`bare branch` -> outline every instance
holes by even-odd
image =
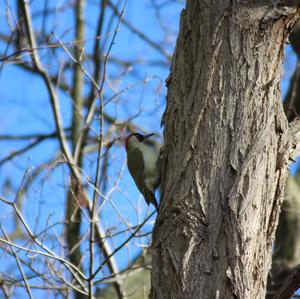
[[[15,251],[13,246],[10,244],[9,244],[14,257],[15,257],[16,262],[23,279],[27,293],[29,297],[29,298],[33,298],[30,288],[27,281],[27,276],[26,278],[25,272],[24,272],[18,257]],[[0,228],[3,234],[8,242],[11,243],[8,236],[5,231],[2,225],[0,223]]]
[[[81,279],[77,276],[79,275],[83,280],[87,280],[87,279],[83,273],[75,266],[66,260],[58,256],[51,250],[45,245],[40,242],[37,238],[32,232],[27,223],[18,209],[18,208],[15,203],[9,201],[4,198],[5,197],[0,196],[0,200],[5,203],[13,207],[13,208],[17,215],[27,232],[31,240],[46,252],[37,252],[9,242],[5,240],[1,239],[0,240],[5,243],[11,244],[13,246],[20,248],[20,249],[39,254],[55,259],[63,263],[66,267],[73,275],[84,290],[84,286],[81,281]]]
[[[76,168],[74,165],[73,160],[66,138],[62,125],[62,123],[58,101],[57,95],[53,86],[51,80],[49,76],[43,67],[40,61],[39,55],[36,49],[37,46],[33,29],[32,23],[29,6],[28,2],[24,0],[19,0],[19,4],[22,9],[25,19],[27,35],[30,42],[30,45],[32,49],[32,58],[34,65],[39,73],[40,73],[46,84],[49,93],[51,105],[55,119],[55,123],[59,139],[60,144],[62,151],[66,158],[71,169],[74,174],[79,174]]]
[[[132,239],[133,239],[146,222],[154,215],[156,211],[153,211],[152,213],[147,216],[141,224],[137,226],[137,227],[129,237],[114,250],[99,266],[95,271],[93,275],[90,279],[93,279],[104,266],[111,257],[117,252],[121,249]]]
[[[131,32],[135,34],[149,45],[156,50],[162,55],[169,61],[171,60],[171,55],[165,51],[165,49],[158,43],[150,39],[147,35],[142,32],[137,28],[132,25],[129,21],[123,18],[122,21],[122,22]],[[117,7],[111,2],[113,1],[108,0],[108,4],[111,9],[113,10],[114,14],[118,16],[122,14],[120,12],[119,14]]]
[[[291,298],[298,288],[300,288],[300,265],[297,265],[292,271],[290,275],[288,276],[283,284],[280,288],[278,292],[274,295],[273,299],[287,299]]]

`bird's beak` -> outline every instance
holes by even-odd
[[[152,136],[156,134],[155,133],[151,133],[151,134],[144,135],[144,139],[147,139]]]

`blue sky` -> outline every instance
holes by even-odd
[[[163,55],[143,41],[122,24],[111,51],[112,57],[128,61],[138,60],[139,64],[134,64],[126,68],[117,67],[113,62],[108,64],[108,79],[105,85],[104,95],[106,99],[130,85],[147,79],[147,83],[139,83],[106,106],[104,111],[121,122],[139,114],[133,121],[147,131],[162,133],[160,126],[160,119],[164,109],[166,90],[164,82],[168,75],[167,59]],[[0,134],[24,134],[53,132],[55,128],[46,89],[42,80],[12,64],[5,64],[0,74],[0,91],[1,103]],[[118,143],[113,147],[110,159],[108,190],[113,186],[120,172],[123,174],[117,189],[110,195],[114,205],[106,203],[101,214],[101,220],[105,228],[115,231],[126,228],[125,221],[133,225],[138,224],[149,211],[128,173],[127,169],[124,165],[126,158],[122,144]],[[68,172],[65,167],[59,166],[45,171],[31,184],[30,191],[24,199],[24,215],[32,228],[36,233],[49,222],[64,221],[65,194],[68,183]],[[124,16],[131,24],[167,50],[171,54],[175,44],[180,12],[183,6],[182,2],[163,7],[160,18],[148,1],[129,0]],[[6,163],[0,167],[0,187],[9,179],[13,187],[4,194],[9,200],[14,200],[14,190],[20,186],[24,173],[27,168],[32,172],[42,163],[52,158],[59,149],[57,141],[49,140],[43,142],[35,148],[18,158]],[[52,30],[64,42],[71,42],[73,38],[72,12],[67,10],[61,15],[47,20],[46,27],[48,31]],[[121,269],[126,266],[149,240],[149,237],[136,240],[117,254],[117,260]],[[86,16],[87,23],[85,49],[88,53],[93,45],[93,30],[98,17],[96,1],[88,1]],[[284,95],[297,60],[289,45],[286,49],[283,78],[281,87]],[[66,93],[59,92],[59,99],[65,128],[70,126],[72,102]],[[11,152],[23,147],[28,141],[1,141],[0,160]],[[40,51],[45,67],[52,73],[58,72],[61,65],[56,64],[48,49]],[[9,29],[7,20],[14,20],[7,17],[6,4],[5,0],[0,0],[0,33],[7,33]],[[11,209],[0,204],[0,208],[5,212],[0,217],[1,224],[10,230],[14,227]],[[95,154],[90,154],[85,164],[85,172],[93,177],[96,158]],[[31,1],[33,13],[38,12],[43,6],[44,1]],[[11,271],[14,261],[4,264],[0,255],[1,271]],[[69,62],[69,57],[61,50],[56,52],[63,64]],[[55,5],[57,10],[67,1],[51,1],[49,5]],[[34,22],[35,28],[42,29],[42,19],[37,17]],[[123,235],[114,240],[113,246],[120,244],[127,236]],[[57,226],[50,234],[62,234],[62,226]],[[151,231],[154,218],[143,230]],[[6,44],[0,41],[0,52],[6,48]],[[91,73],[92,67],[86,63],[86,69]],[[108,38],[112,38],[113,30],[107,33]],[[70,75],[66,74],[66,83],[71,80]],[[83,231],[89,222],[84,221]],[[50,36],[51,42],[55,42],[55,38]],[[291,166],[294,173],[297,166]],[[106,21],[108,24],[110,15],[108,14]],[[14,50],[10,46],[8,54]],[[87,82],[85,92],[89,90]],[[164,23],[161,30],[161,19]],[[97,131],[97,123],[93,124]],[[112,137],[116,134],[112,131]],[[139,214],[134,208],[138,208]]]
[[[122,25],[112,47],[111,56],[130,61],[138,59],[139,65],[134,64],[127,69],[118,67],[109,63],[107,68],[108,78],[105,88],[104,97],[108,98],[130,85],[146,79],[147,83],[140,83],[124,93],[105,107],[105,112],[122,122],[139,113],[133,122],[148,131],[161,133],[160,120],[164,107],[166,90],[164,81],[168,74],[167,59],[141,40]],[[0,134],[21,135],[25,134],[53,132],[55,128],[47,92],[43,80],[11,64],[4,64],[0,76],[0,89],[1,103]],[[135,225],[140,223],[149,211],[128,173],[125,163],[126,157],[122,144],[116,144],[111,151],[108,186],[108,190],[113,186],[119,173],[123,172],[118,188],[111,195],[112,205],[108,202],[101,213],[101,218],[104,228],[109,229],[113,232],[127,228],[126,222]],[[43,171],[39,177],[30,183],[30,190],[23,200],[23,211],[26,219],[33,231],[38,234],[46,224],[64,221],[65,195],[68,184],[68,170],[60,165]],[[31,174],[44,162],[54,157],[59,149],[58,141],[49,140],[43,142],[23,155],[2,165],[0,169],[0,186],[11,184],[13,188],[7,188],[0,193],[10,200],[15,200],[15,190],[19,188],[26,170]],[[130,0],[124,15],[136,28],[160,44],[164,38],[163,32],[159,27],[154,11],[148,1]],[[48,31],[52,30],[64,42],[73,42],[73,25],[68,22],[72,20],[72,13],[68,10],[56,18],[48,18],[46,25]],[[181,5],[176,4],[161,11],[163,20],[170,28],[166,48],[171,55],[175,42]],[[117,254],[116,258],[121,269],[125,267],[149,241],[149,237],[135,240]],[[98,17],[96,5],[89,1],[86,12],[86,36],[85,49],[88,54],[93,44],[93,28]],[[64,127],[70,127],[72,103],[68,94],[58,91]],[[14,7],[11,7],[11,17],[7,12],[6,1],[0,0],[0,27],[3,33],[7,33],[9,29],[8,22],[14,23]],[[19,149],[34,140],[1,142],[0,160],[11,152]],[[10,208],[0,203],[3,212],[0,218],[0,223],[10,232],[15,228],[15,219]],[[40,51],[43,63],[50,73],[55,74],[61,66],[56,63],[48,48]],[[14,260],[5,260],[5,256],[0,256],[1,273],[18,273]],[[83,170],[92,177],[95,169],[96,154],[89,154]],[[43,6],[43,1],[31,1],[32,14],[37,13]],[[56,225],[48,235],[62,235],[63,225]],[[112,246],[114,247],[121,243],[129,234],[125,234],[113,239]],[[62,63],[69,63],[69,58],[63,50],[57,51]],[[33,25],[41,31],[42,18],[36,18]],[[67,2],[54,1],[49,3],[55,5],[57,10]],[[144,228],[144,232],[151,231],[154,218]],[[149,60],[164,62],[164,66],[148,64]],[[82,232],[86,230],[89,221],[83,220]],[[115,22],[110,32],[107,32],[108,39],[112,38]],[[0,45],[0,51],[4,51],[7,45],[3,41]],[[86,69],[92,73],[91,65],[86,64]],[[57,245],[52,249],[63,254]],[[15,49],[8,47],[7,54],[12,53]],[[68,83],[71,79],[67,73],[65,79]],[[56,42],[53,36],[49,36],[51,42]],[[15,297],[21,294],[20,288]],[[38,44],[45,45],[43,40]],[[85,95],[89,89],[87,84]],[[93,124],[97,131],[97,123]],[[82,245],[83,253],[86,246]],[[39,291],[33,291],[40,296]],[[54,245],[49,242],[49,247]],[[110,17],[108,13],[107,23]],[[25,59],[29,60],[28,54]]]

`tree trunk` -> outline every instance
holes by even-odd
[[[180,31],[173,59],[170,77],[167,81],[168,87],[167,106],[164,118],[165,132],[165,147],[162,165],[163,174],[160,212],[155,226],[153,245],[154,250],[152,276],[152,298],[265,298],[267,275],[271,265],[272,246],[286,180],[289,154],[292,146],[292,137],[281,105],[279,85],[282,68],[283,47],[290,30],[299,15],[299,7],[290,1],[287,7],[278,1],[273,5],[268,5],[269,1],[203,1],[189,0],[181,16]]]
[[[299,197],[300,191],[300,175],[299,170],[295,177],[290,175],[287,182],[285,196],[277,227],[275,240],[273,248],[272,268],[269,274],[268,281],[267,294],[266,298],[269,299],[273,298],[275,293],[278,297],[278,292],[284,283],[286,283],[289,275],[299,268],[300,254],[300,236],[299,232],[300,226],[300,201]],[[290,44],[297,55],[297,65],[291,80],[289,88],[283,104],[286,116],[289,121],[293,121],[300,113],[300,22],[298,22],[289,37]]]
[[[69,258],[72,264],[82,270],[82,254],[80,244],[81,237],[80,233],[81,225],[81,210],[78,208],[81,188],[75,177],[72,177],[71,181],[72,181],[70,190],[67,194],[66,207],[66,239],[69,251]],[[74,151],[80,134],[82,119],[81,115],[83,107],[82,91],[83,89],[83,74],[79,64],[74,64],[72,97],[74,106],[72,118],[72,146]],[[85,36],[84,29],[84,10],[85,0],[76,0],[75,9],[76,16],[75,21],[75,37],[76,41],[83,41]],[[75,45],[74,52],[75,59],[78,61],[82,60],[82,47]],[[83,294],[74,290],[75,299],[84,299],[88,297]],[[80,154],[76,165],[80,168],[82,167],[82,155]]]

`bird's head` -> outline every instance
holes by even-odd
[[[129,135],[125,138],[125,147],[127,151],[130,145],[132,145],[144,142],[147,139],[155,134],[156,133],[153,133],[145,135],[138,133],[133,133]]]

